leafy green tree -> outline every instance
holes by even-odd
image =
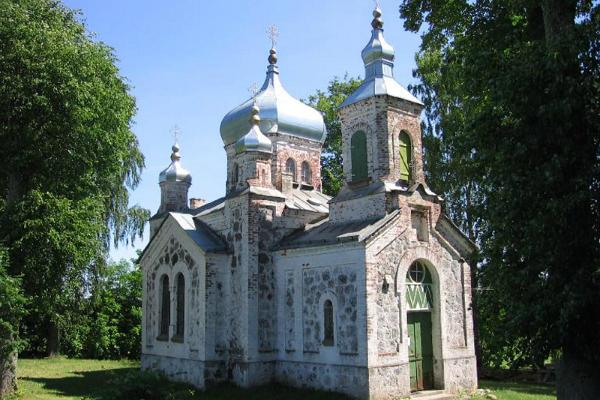
[[[399,7],[407,29],[423,33],[416,74],[422,80],[418,90],[426,102],[427,148],[431,169],[458,173],[446,186],[439,185],[450,200],[451,212],[472,218],[465,231],[479,239],[482,250],[480,285],[488,289],[482,297],[482,347],[492,352],[501,351],[514,367],[525,364],[540,365],[553,350],[562,349],[564,365],[559,382],[559,398],[587,398],[597,387],[600,357],[595,349],[600,347],[598,310],[600,306],[598,188],[600,76],[600,6],[592,1],[560,0],[447,1],[439,0],[404,0]],[[581,383],[575,390],[569,390],[568,381]],[[504,357],[488,360],[495,364]]]
[[[19,340],[19,321],[23,314],[25,300],[21,292],[19,280],[8,275],[7,271],[8,263],[8,255],[5,248],[0,247],[0,398],[13,392],[16,387],[16,366],[17,352],[21,344]]]
[[[308,98],[308,104],[322,112],[327,130],[327,137],[324,144],[321,159],[321,170],[323,189],[323,193],[333,196],[340,190],[344,182],[343,173],[342,145],[341,124],[337,113],[337,109],[348,96],[359,87],[362,82],[361,78],[350,78],[346,75],[343,79],[335,78],[329,82],[327,91],[323,91],[319,90]]]
[[[144,161],[131,126],[136,107],[127,84],[120,75],[113,50],[88,34],[78,14],[54,0],[0,0],[0,139],[3,144],[0,148],[0,187],[3,198],[1,206],[0,237],[4,239],[11,257],[10,275],[22,275],[24,292],[29,299],[28,314],[22,330],[34,352],[44,349],[49,355],[59,351],[61,329],[78,319],[76,306],[85,294],[86,282],[98,274],[96,270],[106,255],[112,237],[114,245],[140,235],[149,212],[138,207],[128,207],[128,190],[137,186]]]
[[[93,289],[93,294],[89,300],[89,309],[90,329],[86,342],[84,356],[94,358],[111,358],[116,359],[125,358],[136,359],[140,357],[142,285],[140,266],[123,261],[107,265],[102,271],[100,278]]]

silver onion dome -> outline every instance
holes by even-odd
[[[390,62],[394,62],[395,52],[392,46],[386,42],[383,33],[383,22],[381,18],[381,10],[377,7],[373,12],[373,18],[371,25],[373,29],[372,32],[372,36],[369,42],[362,51],[361,54],[364,64],[367,65],[378,59],[386,60]]]
[[[226,114],[221,123],[220,128],[221,137],[225,146],[235,143],[248,132],[248,125],[254,101],[260,110],[260,131],[267,135],[276,133],[285,134],[316,141],[323,142],[326,136],[326,129],[321,113],[291,96],[282,85],[279,78],[279,70],[277,64],[277,55],[275,49],[270,49],[269,62],[264,83],[256,95]]]
[[[259,125],[260,121],[259,108],[255,103],[251,109],[251,116],[250,120],[251,128],[247,133],[237,140],[235,145],[236,153],[239,154],[243,152],[255,152],[272,153],[272,144],[269,138],[266,137],[261,131]]]
[[[386,42],[383,33],[383,22],[381,18],[381,11],[378,7],[373,11],[372,30],[371,38],[361,53],[365,68],[365,79],[362,85],[345,100],[340,107],[344,107],[370,97],[381,95],[387,95],[406,100],[420,105],[424,104],[414,96],[394,79],[393,74],[393,63],[395,56],[395,52],[392,46]]]
[[[179,153],[180,147],[176,142],[172,147],[171,162],[169,166],[159,174],[159,183],[168,182],[186,182],[191,184],[192,178],[190,172],[183,168],[180,161],[181,157]]]

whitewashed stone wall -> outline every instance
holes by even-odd
[[[410,208],[405,205],[397,222],[367,245],[367,319],[369,348],[370,386],[371,395],[380,398],[392,397],[410,393],[408,360],[407,303],[404,283],[409,266],[418,259],[425,263],[433,276],[434,290],[434,306],[432,312],[432,333],[434,380],[435,387],[452,392],[477,387],[473,338],[467,333],[472,332],[472,317],[470,309],[470,286],[469,269],[455,250],[447,246],[435,231],[431,231],[427,241],[418,240],[416,230],[410,223]],[[430,218],[435,217],[435,207],[430,214]],[[386,292],[384,282],[390,285]]]
[[[274,254],[277,278],[277,312],[280,321],[286,321],[279,324],[278,349],[275,376],[278,381],[295,386],[339,391],[354,396],[361,393],[366,395],[368,378],[366,352],[364,288],[364,248],[357,243],[350,245],[341,245],[318,248],[308,248],[280,251]],[[323,299],[331,299],[334,306],[334,346],[323,346]]]

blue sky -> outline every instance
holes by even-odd
[[[249,97],[248,88],[252,83],[263,84],[270,42],[266,34],[267,26],[274,24],[279,28],[278,55],[281,79],[288,92],[298,98],[305,98],[317,89],[326,89],[329,80],[335,76],[364,76],[360,52],[370,37],[373,2],[366,0],[286,0],[224,1],[182,0],[161,1],[149,0],[63,0],[67,6],[81,10],[88,30],[95,33],[97,38],[114,48],[122,75],[127,79],[136,98],[138,110],[133,127],[146,160],[146,166],[139,187],[131,193],[131,204],[138,204],[155,212],[159,205],[160,193],[157,181],[159,172],[169,164],[170,149],[173,139],[169,130],[177,124],[182,132],[180,139],[182,163],[192,173],[193,181],[189,196],[211,200],[224,195],[226,159],[219,133],[220,121],[226,113]],[[386,39],[396,50],[395,78],[405,86],[413,82],[414,56],[420,42],[419,36],[404,31],[398,12],[399,0],[381,0]],[[143,248],[149,239],[147,227],[145,237],[130,247],[121,246],[111,251],[111,257],[115,260],[134,257],[136,248]]]

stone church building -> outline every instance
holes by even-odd
[[[257,94],[229,112],[222,120],[220,132],[227,158],[226,196],[211,202],[187,198],[192,175],[182,167],[178,145],[173,146],[172,162],[160,175],[161,205],[150,221],[151,239],[140,259],[143,275],[142,368],[158,371],[201,388],[226,380],[245,387],[274,382],[295,386],[342,392],[360,399],[404,397],[415,391],[438,389],[451,393],[477,387],[471,303],[470,267],[465,260],[475,247],[442,212],[442,199],[426,185],[423,168],[420,114],[424,105],[393,78],[394,49],[384,39],[380,9],[373,11],[371,38],[362,52],[366,81],[338,108],[342,126],[344,186],[333,199],[321,192],[320,155],[327,132],[321,113],[291,96],[282,86],[275,48],[270,50],[265,80]]]

